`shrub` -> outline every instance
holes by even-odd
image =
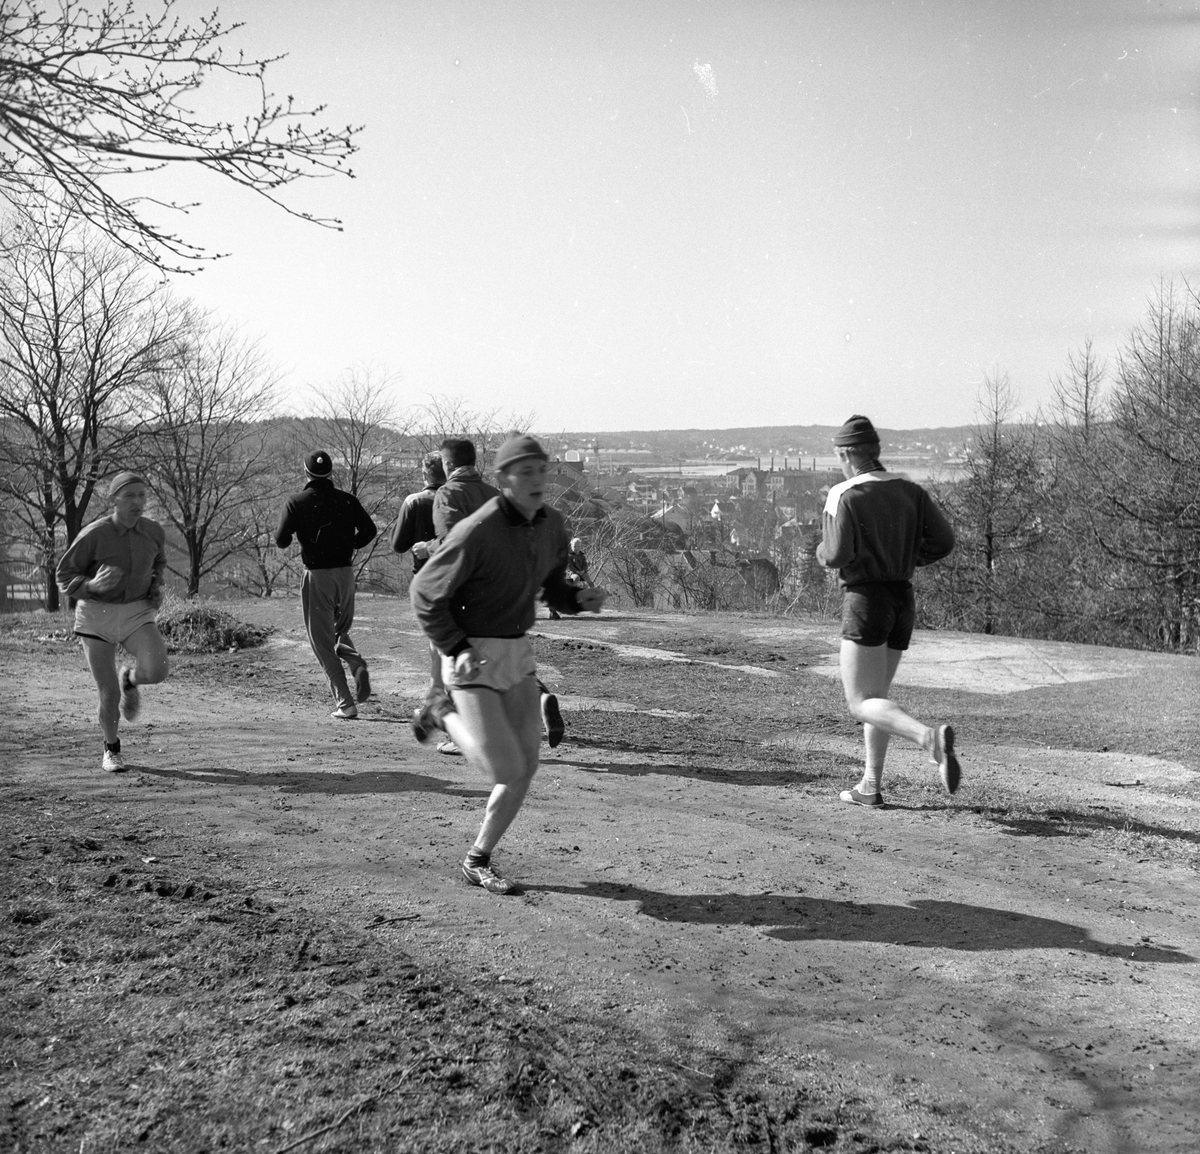
[[[172,652],[201,653],[255,647],[263,644],[271,632],[269,628],[250,625],[239,620],[210,602],[201,599],[183,600],[168,593],[158,616],[158,626]]]

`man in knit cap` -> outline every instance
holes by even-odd
[[[432,553],[456,524],[482,507],[485,503],[499,494],[497,489],[485,481],[477,466],[476,447],[470,439],[453,437],[443,440],[440,450],[446,481],[437,491],[432,504],[432,516],[436,539],[428,544],[426,556]],[[559,745],[566,733],[557,697],[539,680],[539,706],[548,745],[553,749]],[[462,751],[451,738],[437,742],[438,752],[457,755]],[[436,694],[442,687],[435,679],[430,692]]]
[[[328,678],[335,701],[334,719],[349,720],[358,718],[357,704],[369,700],[371,689],[367,664],[349,637],[353,622],[356,585],[352,563],[353,553],[370,543],[378,533],[373,521],[353,495],[335,487],[332,480],[333,462],[328,452],[315,451],[304,460],[308,481],[303,490],[289,497],[281,516],[275,540],[279,548],[288,549],[294,537],[299,540],[305,571],[301,589],[303,617],[312,649]],[[356,685],[354,695],[349,689],[343,660],[348,667]]]
[[[866,759],[864,774],[857,786],[840,794],[842,802],[871,807],[882,806],[881,778],[890,736],[902,737],[922,747],[937,766],[943,785],[952,794],[958,789],[961,773],[954,746],[955,734],[950,724],[928,726],[916,720],[889,698],[891,684],[914,629],[915,603],[911,581],[915,568],[933,563],[951,553],[955,540],[953,529],[940,509],[919,485],[885,470],[879,460],[880,443],[877,432],[867,416],[850,416],[833,439],[846,480],[830,489],[823,513],[823,537],[816,556],[825,567],[837,570],[843,593],[842,635],[840,665],[845,696],[852,715],[863,724]]]
[[[412,582],[410,595],[416,619],[442,655],[442,677],[449,694],[429,701],[414,714],[413,728],[418,740],[426,741],[443,729],[493,784],[480,831],[461,868],[467,881],[496,894],[516,893],[519,887],[492,867],[491,855],[522,806],[538,766],[540,731],[536,666],[526,633],[535,620],[538,592],[559,612],[599,611],[607,594],[604,590],[574,587],[566,578],[569,537],[562,514],[544,505],[548,456],[530,435],[513,435],[501,445],[494,460],[501,492],[453,527]]]
[[[99,723],[104,737],[103,770],[122,773],[125,769],[118,729],[120,717],[133,722],[140,709],[139,685],[159,683],[168,676],[168,654],[155,620],[162,598],[162,577],[166,564],[164,531],[158,523],[143,516],[148,490],[143,475],[125,470],[112,478],[107,489],[113,513],[84,527],[58,563],[55,579],[65,596],[76,600],[74,630],[80,640],[99,693]],[[116,652],[119,644],[132,659],[117,667]]]

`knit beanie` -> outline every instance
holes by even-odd
[[[332,472],[332,460],[328,453],[321,451],[315,451],[307,456],[305,463],[305,469],[309,476],[317,479],[328,478]]]
[[[871,421],[864,415],[853,415],[843,424],[833,438],[834,447],[846,448],[862,445],[874,444],[878,446],[880,439]]]
[[[528,435],[515,435],[504,441],[497,451],[494,461],[495,470],[503,470],[524,459],[533,458],[548,462],[548,455],[536,439]]]

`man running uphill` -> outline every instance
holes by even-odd
[[[461,868],[466,880],[498,895],[518,892],[517,885],[491,868],[491,854],[521,808],[537,769],[541,730],[535,662],[526,633],[534,621],[539,591],[551,607],[568,614],[599,611],[608,593],[602,589],[577,589],[566,580],[568,534],[561,514],[543,506],[548,456],[534,437],[514,435],[501,446],[494,460],[501,493],[455,526],[413,580],[410,595],[417,620],[442,655],[442,675],[449,696],[431,700],[414,714],[413,732],[423,743],[441,728],[494,783],[478,835]]]
[[[844,595],[840,662],[845,698],[853,716],[864,725],[865,771],[857,786],[840,794],[841,801],[862,806],[882,806],[881,779],[890,736],[902,737],[924,748],[938,768],[943,785],[952,794],[959,787],[960,767],[954,752],[954,731],[950,725],[925,726],[888,698],[891,684],[914,628],[915,604],[911,581],[915,568],[930,564],[950,554],[955,542],[953,529],[940,509],[919,485],[886,471],[879,461],[879,436],[868,417],[856,415],[846,421],[833,440],[846,480],[830,489],[823,515],[823,537],[816,556],[825,567],[837,570]]]
[[[114,512],[83,528],[57,566],[57,581],[65,596],[76,598],[74,632],[80,639],[99,694],[99,723],[104,737],[103,770],[110,772],[125,772],[118,729],[118,716],[132,722],[140,709],[139,685],[158,684],[168,676],[168,649],[155,621],[162,598],[162,578],[166,563],[164,530],[158,523],[142,515],[148,498],[145,477],[130,470],[116,474],[107,488]],[[117,667],[116,651],[119,644],[133,660]]]

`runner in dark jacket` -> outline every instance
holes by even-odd
[[[430,452],[424,459],[422,468],[424,488],[404,498],[392,535],[391,544],[394,553],[401,554],[411,550],[413,559],[413,573],[417,573],[428,558],[430,543],[438,537],[433,518],[433,505],[436,494],[445,483],[445,473],[440,454]]]
[[[467,881],[499,894],[516,892],[517,886],[490,867],[491,853],[521,808],[539,763],[538,684],[532,650],[525,634],[534,622],[539,593],[564,614],[599,610],[607,594],[601,589],[579,589],[566,580],[568,536],[561,514],[544,506],[547,454],[531,436],[513,436],[500,447],[495,461],[503,493],[454,526],[412,584],[410,594],[417,621],[442,654],[442,674],[449,696],[429,702],[414,714],[414,733],[423,743],[443,729],[494,783],[479,834],[461,869]]]
[[[305,468],[309,481],[303,490],[289,497],[282,513],[275,539],[279,549],[289,548],[294,537],[299,540],[305,571],[301,590],[304,621],[312,649],[328,678],[337,705],[331,716],[346,720],[357,718],[357,703],[365,702],[372,695],[367,664],[349,637],[354,618],[355,578],[351,562],[355,551],[370,543],[378,533],[375,524],[353,495],[335,487],[331,479],[333,465],[329,454],[319,450],[306,457]],[[351,696],[342,662],[348,665],[357,689]]]
[[[828,568],[837,570],[843,591],[841,674],[847,703],[853,716],[863,724],[867,760],[859,785],[840,794],[841,800],[857,805],[882,806],[881,779],[890,736],[902,737],[923,747],[938,766],[942,782],[950,794],[957,790],[961,776],[951,725],[925,726],[888,698],[891,684],[914,629],[915,603],[911,581],[915,568],[940,560],[954,549],[954,531],[945,516],[921,486],[887,471],[879,464],[879,436],[868,418],[856,414],[844,424],[833,439],[846,479],[830,490],[823,514],[823,537],[816,558]]]
[[[448,438],[442,442],[440,452],[447,480],[435,497],[433,507],[433,520],[439,543],[444,540],[453,527],[499,494],[499,490],[484,481],[476,466],[477,455],[474,443],[467,438]],[[565,727],[557,698],[539,678],[538,683],[541,716],[549,747],[556,748],[565,736]],[[438,752],[455,755],[460,752],[455,742],[450,739],[437,743]],[[431,553],[439,546],[431,546]]]

